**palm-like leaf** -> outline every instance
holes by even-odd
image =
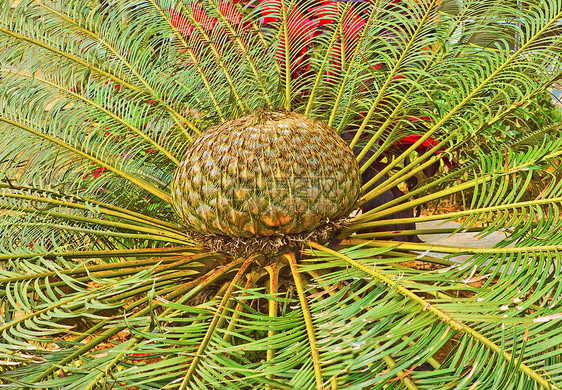
[[[0,137],[1,199],[0,381],[6,388],[77,389],[110,388],[218,389],[283,388],[410,389],[552,389],[562,387],[560,273],[562,181],[560,124],[555,123],[515,140],[497,136],[502,121],[522,117],[534,98],[561,77],[560,1],[553,1],[400,1],[357,2],[266,0],[245,5],[224,0],[61,1],[25,0],[3,2],[0,11]],[[169,182],[189,143],[208,127],[262,108],[293,110],[325,121],[348,139],[365,171],[380,165],[363,183],[362,214],[355,216],[331,248],[310,241],[303,251],[269,259],[258,253],[237,259],[204,248],[188,239],[170,207]],[[399,219],[400,223],[463,218],[459,229],[397,231],[389,242],[390,215],[454,195],[461,194],[466,205],[462,211]],[[484,235],[504,229],[507,237],[494,247],[480,249],[399,241],[411,234],[457,233],[466,230]],[[456,165],[406,190],[405,184],[425,170],[456,155]],[[397,186],[407,193],[375,207],[371,202]],[[432,272],[409,266],[413,260],[434,264]],[[468,254],[466,262],[434,256]]]

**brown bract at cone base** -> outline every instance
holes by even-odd
[[[298,253],[307,246],[308,242],[315,242],[323,245],[330,246],[337,241],[336,237],[340,233],[342,229],[349,225],[350,218],[346,217],[334,221],[330,221],[308,232],[289,234],[266,236],[258,236],[249,238],[237,237],[232,237],[214,234],[203,234],[187,230],[185,235],[191,239],[212,251],[223,252],[233,257],[248,256],[254,254],[263,254],[271,261],[276,261],[280,255],[290,252]]]

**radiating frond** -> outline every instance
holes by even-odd
[[[115,1],[11,0],[0,4],[0,383],[4,388],[73,389],[467,389],[556,389],[562,387],[561,281],[562,223],[562,147],[560,113],[547,117],[539,99],[562,77],[561,0],[501,1],[465,0],[313,0],[123,0]],[[276,255],[237,239],[211,250],[197,242],[171,208],[170,182],[192,141],[214,125],[265,111],[292,111],[326,123],[347,141],[358,161],[363,182],[356,210],[327,242],[317,243],[313,236],[295,239],[305,245],[298,250],[280,243]],[[491,246],[422,242],[417,236],[474,234],[474,241],[502,231],[505,237]],[[462,209],[445,211],[438,206],[453,195],[461,199]],[[416,222],[458,222],[454,227],[416,228]],[[505,133],[510,124],[517,125],[517,135]]]

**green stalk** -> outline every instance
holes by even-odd
[[[200,134],[201,132],[196,126],[171,107],[163,100],[161,98],[157,92],[152,89],[148,83],[129,61],[110,45],[109,45],[107,40],[100,37],[77,23],[72,19],[61,13],[43,4],[40,4],[41,7],[47,9],[61,18],[66,22],[79,28],[102,45],[104,45],[115,57],[119,59],[119,63],[125,64],[137,78],[145,87],[154,99],[158,101],[169,112],[176,123],[184,133],[184,134],[190,141],[194,138],[188,133],[183,125],[184,121],[196,134]],[[168,158],[178,165],[179,163],[177,159],[171,155]],[[160,145],[156,144],[158,149],[164,150]],[[142,138],[147,137],[142,132],[141,134]],[[166,154],[168,157],[168,153],[166,150]]]
[[[360,161],[366,153],[394,120],[395,119],[400,107],[408,100],[408,96],[415,90],[415,86],[423,76],[420,74],[410,88],[402,97],[402,98],[389,117],[371,138],[356,160]],[[373,155],[361,168],[361,172],[365,171],[367,167],[371,165],[386,149],[388,145],[390,137],[390,135],[385,142],[377,149]],[[435,50],[431,59],[424,67],[423,71],[426,71],[440,58],[439,55],[444,45],[440,45],[439,50]],[[365,189],[377,180],[384,174],[379,173],[376,178],[374,178],[363,186]],[[452,28],[448,35],[449,40],[458,26],[458,23]],[[392,130],[391,134],[399,129],[398,126]]]
[[[153,186],[130,175],[102,161],[97,158],[82,151],[51,136],[41,133],[41,132],[3,117],[0,117],[0,121],[11,125],[55,144],[60,147],[68,150],[77,155],[98,165],[135,184],[139,187],[167,202],[170,203],[171,201],[170,195]]]
[[[223,341],[229,342],[232,336],[231,333],[234,329],[237,324],[241,312],[244,308],[242,304],[238,302],[234,309],[227,328],[223,337]],[[260,277],[262,274],[258,271],[250,271],[246,276],[247,280],[244,288],[247,290],[251,288]],[[239,296],[242,298],[248,295],[248,292],[244,292]]]
[[[39,257],[46,259],[54,259],[58,257],[79,259],[84,258],[88,259],[93,258],[126,257],[151,256],[155,255],[170,256],[177,256],[178,252],[193,254],[186,251],[189,250],[199,249],[201,248],[190,246],[176,246],[176,247],[142,249],[122,249],[112,250],[90,251],[49,252],[25,253],[20,254],[0,255],[0,261],[12,260],[13,258],[24,259]],[[109,267],[118,266],[119,263],[105,264],[102,266]]]
[[[110,204],[87,198],[81,198],[74,196],[66,196],[53,191],[26,186],[4,183],[0,183],[0,189],[9,189],[15,191],[19,191],[19,197],[40,202],[47,202],[70,208],[74,208],[91,211],[86,205],[78,202],[88,203],[93,206],[97,206],[97,211],[101,213],[118,217],[150,225],[171,231],[177,233],[181,233],[177,224],[172,223],[148,216],[126,209]],[[43,197],[36,195],[26,195],[20,193],[25,191],[40,193],[43,195],[48,195],[48,197]],[[3,193],[3,197],[10,197],[15,194],[7,192]]]
[[[404,201],[409,201],[411,198],[420,193],[427,192],[432,188],[437,186],[442,183],[450,179],[453,175],[457,176],[470,169],[470,166],[464,166],[453,172],[455,173],[449,173],[438,178],[430,183],[424,185],[414,189],[410,191],[405,194],[369,211],[370,212],[374,212],[386,209],[386,208],[396,204],[400,204]],[[379,193],[379,189],[375,189],[377,193],[373,196],[368,198],[371,199]],[[356,217],[359,218],[360,216]]]
[[[483,177],[474,179],[458,185],[431,194],[420,198],[417,198],[408,202],[391,207],[385,208],[377,212],[371,210],[354,218],[353,221],[368,220],[378,219],[404,209],[411,208],[423,204],[427,202],[445,197],[458,192],[472,188],[480,183],[494,179],[494,178],[498,176],[489,174]],[[353,224],[353,230],[360,224]],[[358,202],[362,202],[361,198]]]
[[[316,73],[316,77],[311,89],[310,90],[310,94],[304,113],[305,117],[309,115],[312,105],[315,99],[315,94],[318,86],[323,76],[325,66],[328,62],[329,57],[331,52],[339,33],[334,33],[330,40],[326,53],[322,61],[319,69]],[[342,22],[341,18],[336,28],[338,29]],[[331,122],[329,121],[327,126],[331,127]],[[348,9],[347,5],[344,12]]]
[[[96,347],[96,346],[115,335],[127,327],[126,325],[119,325],[110,328],[98,336],[91,340],[75,351],[38,375],[32,379],[29,383],[36,383],[46,378],[61,367],[69,363],[81,355]],[[158,295],[168,294],[163,297],[166,300],[170,300],[178,296],[184,295],[188,291],[197,286],[203,287],[211,283],[224,274],[243,261],[243,259],[237,259],[221,268],[214,269],[198,278],[181,286],[175,286],[155,293]],[[157,302],[153,302],[152,307],[148,306],[131,315],[129,318],[136,318],[145,316],[155,309],[162,305]],[[148,296],[129,305],[125,310],[126,311],[136,307],[152,298]],[[107,373],[111,367],[108,367],[102,372]],[[105,320],[102,324],[106,325],[109,321]],[[22,388],[18,390],[26,390]]]
[[[355,59],[360,53],[360,50],[366,34],[369,28],[378,5],[379,0],[375,0],[375,4],[373,4],[369,17],[362,29],[361,34],[358,40],[354,51],[350,58],[350,63],[347,67],[346,74],[341,78],[343,79],[336,97],[331,104],[333,108],[328,121],[328,126],[331,128],[336,118],[337,108],[341,101],[346,89],[346,80],[351,77],[351,73],[354,69]],[[343,30],[343,24],[339,23],[337,28],[341,29],[339,35],[341,39],[341,48],[342,46],[341,55],[341,68],[343,71],[345,64],[345,55],[344,53],[345,49],[344,45],[345,39],[345,34]],[[343,16],[347,11],[349,4],[344,11]],[[340,132],[341,128],[338,128],[338,133]],[[339,22],[343,22],[344,17]],[[318,72],[319,77],[322,73]]]
[[[408,164],[408,169],[404,168],[398,172],[392,175],[390,179],[385,181],[366,194],[358,201],[364,203],[383,193],[389,189],[396,186],[426,168],[439,161],[443,158],[444,154],[434,155],[435,150],[436,151],[448,142],[454,136],[450,135],[425,152],[422,156],[413,159],[413,164]],[[367,189],[384,175],[390,171],[395,165],[393,161],[384,168],[366,183],[362,187],[362,192]],[[363,168],[368,168],[368,164],[364,164]],[[427,161],[423,162],[428,156],[430,157]],[[373,157],[368,161],[374,161]]]
[[[242,265],[235,276],[230,283],[218,307],[221,309],[214,316],[203,339],[200,344],[198,349],[184,378],[178,390],[185,390],[189,383],[194,372],[210,341],[215,332],[215,330],[220,323],[227,309],[228,302],[233,291],[237,283],[244,273],[247,267],[254,261],[255,255],[248,258]]]
[[[143,240],[152,240],[167,243],[186,244],[190,242],[186,238],[178,240],[169,236],[159,235],[144,234],[126,233],[103,230],[89,229],[58,224],[42,223],[27,223],[25,227],[44,227],[57,228],[63,231],[75,232],[87,234],[98,235],[106,237],[116,237]]]
[[[66,58],[83,66],[88,69],[91,69],[113,80],[117,83],[123,85],[132,90],[138,91],[138,88],[115,76],[97,67],[92,64],[88,63],[77,57],[75,57],[65,52],[58,50],[43,43],[37,40],[18,34],[6,29],[0,27],[0,32],[8,35],[16,39],[30,43],[57,54],[62,57]]]
[[[394,121],[400,111],[401,108],[407,101],[410,94],[415,91],[415,87],[422,77],[422,74],[420,74],[400,101],[394,108],[392,112],[381,126],[371,138],[367,144],[363,148],[359,155],[356,158],[359,163],[361,160],[374,144]],[[389,142],[390,135],[385,142],[375,152],[372,157],[369,158],[367,162],[360,167],[360,172],[363,173],[380,155],[384,153]],[[363,185],[362,189],[367,188],[373,183],[377,181],[384,173],[379,173],[372,179]],[[433,60],[428,62],[422,71],[426,71],[433,64]],[[392,130],[391,134],[400,129],[396,128]]]
[[[528,253],[548,251],[556,252],[558,251],[562,251],[562,245],[552,245],[530,246],[520,247],[498,248],[483,248],[461,247],[429,244],[391,241],[375,240],[368,242],[367,246],[378,247],[391,247],[405,250],[422,251],[429,251],[444,253],[461,253],[465,254],[469,253],[476,254],[491,253],[489,254],[522,253]],[[363,240],[359,240],[360,242],[364,242]]]
[[[297,267],[296,259],[294,253],[290,252],[283,255],[281,258],[287,260],[290,266],[293,277],[298,294],[302,309],[304,321],[306,326],[310,348],[312,356],[317,390],[323,390],[324,386],[321,368],[320,365],[320,360],[319,351],[318,351],[312,318],[308,305],[303,286],[300,274]]]
[[[429,16],[437,1],[438,0],[433,0],[428,5],[427,11],[419,22],[419,23],[415,31],[405,47],[396,63],[391,70],[387,78],[381,88],[376,98],[357,131],[350,145],[352,149],[358,141],[368,122],[374,113],[380,101],[384,98],[384,94],[393,80],[400,66],[406,57],[419,34],[425,25],[425,23]]]
[[[484,89],[489,81],[495,79],[497,75],[501,73],[508,65],[516,60],[518,56],[522,55],[527,48],[536,40],[540,38],[548,29],[553,24],[562,17],[562,10],[557,15],[550,20],[543,28],[534,35],[532,39],[525,43],[504,62],[488,77],[468,94],[456,107],[451,110],[438,122],[433,126],[417,141],[413,144],[399,156],[387,165],[377,176],[379,177],[389,171],[400,162],[402,161],[414,151],[436,131],[452,117],[456,114],[458,110],[473,100],[473,97]],[[358,139],[363,128],[370,116],[368,114],[363,122],[354,139],[353,146]],[[418,164],[418,158],[416,161],[403,168],[400,173],[412,170],[413,166]],[[431,154],[436,148],[431,148]],[[402,54],[406,54],[407,48]],[[424,154],[424,156],[430,152],[429,151]],[[378,190],[378,187],[372,191]],[[392,69],[394,73],[395,68]]]
[[[376,239],[382,237],[389,237],[389,235],[396,236],[418,235],[441,234],[454,233],[457,228],[444,228],[442,229],[435,229],[413,230],[406,230],[387,232],[381,232],[363,233],[354,235],[354,238],[359,239]],[[462,229],[462,233],[469,232],[480,232],[486,229],[483,227],[475,227],[475,228]],[[401,223],[401,219],[394,219],[393,222],[396,223]]]
[[[156,282],[153,280],[145,280],[141,283],[139,283],[137,288],[113,296],[107,299],[108,302],[121,302],[151,290],[154,287],[162,288],[162,291],[166,292],[177,287],[177,281],[174,279],[184,278],[196,274],[196,272],[192,270],[185,270],[183,271],[176,271],[172,273],[164,275],[159,275]],[[164,287],[171,284],[173,284],[169,287]]]
[[[291,111],[291,75],[290,46],[290,42],[288,32],[288,25],[287,14],[285,6],[285,0],[280,0],[281,5],[280,14],[283,25],[282,29],[284,34],[285,54],[285,108],[287,111]]]
[[[388,251],[384,254],[390,256],[395,256],[403,259],[401,261],[412,261],[417,260],[437,264],[448,266],[458,265],[458,262],[455,262],[441,258],[427,255],[420,256],[420,255],[416,253],[412,254],[407,254],[403,252],[393,251]],[[353,238],[343,238],[338,247],[338,248],[345,247],[353,247],[359,245],[365,245],[366,247],[370,247],[373,245],[369,245],[375,240],[369,239],[365,239],[355,238],[360,235],[354,235]],[[396,243],[395,247],[399,246],[399,241],[393,241]],[[477,270],[481,271],[481,268],[477,268]],[[397,264],[395,267],[399,267]]]
[[[77,299],[82,298],[92,293],[90,291],[86,291],[86,292],[73,296],[70,298],[64,299],[51,304],[43,309],[30,313],[14,319],[11,321],[1,326],[0,327],[0,334],[7,330],[15,326],[20,323],[24,322],[40,315],[48,312],[56,308],[60,307]]]
[[[308,245],[345,261],[364,272],[403,296],[411,300],[421,306],[423,310],[431,313],[443,322],[447,323],[453,330],[460,331],[468,334],[496,353],[501,356],[509,363],[512,359],[512,355],[505,351],[494,342],[475,330],[464,325],[456,321],[440,310],[433,306],[426,300],[420,297],[395,281],[372,269],[372,267],[367,267],[353,259],[345,255],[325,247],[317,243],[309,241]],[[525,373],[528,377],[536,382],[545,389],[552,390],[549,382],[537,372],[533,370],[525,364],[521,363],[519,369]]]
[[[399,221],[401,223],[414,223],[438,220],[451,220],[467,216],[488,213],[517,208],[521,208],[553,204],[553,203],[562,202],[562,197],[557,197],[555,198],[543,199],[521,202],[485,207],[466,210],[426,216],[403,218],[392,220],[383,220],[353,224],[349,229],[345,229],[342,231],[342,235],[347,234],[350,232],[372,227],[385,226]],[[389,214],[385,210],[379,213],[369,215],[373,218],[380,218]],[[450,191],[442,191],[445,193],[453,193]],[[412,207],[410,203],[407,208]]]
[[[277,263],[273,262],[265,268],[269,275],[269,280],[268,293],[271,295],[275,295],[278,293],[279,281],[279,271]],[[273,298],[268,300],[268,316],[271,318],[277,318],[278,314],[278,302]],[[275,349],[268,349],[266,356],[267,362],[272,362],[275,357]],[[274,329],[269,329],[267,338],[271,338],[275,336],[276,332]],[[274,374],[267,374],[266,378],[269,380],[274,380]],[[273,390],[273,387],[269,384],[265,386],[267,390]]]
[[[234,95],[237,104],[243,113],[247,113],[250,109],[249,105],[242,98],[238,92],[235,84],[232,78],[228,69],[225,65],[223,60],[223,56],[218,50],[211,37],[208,36],[208,35],[197,21],[192,16],[193,11],[189,10],[183,14],[188,18],[191,25],[195,27],[202,36],[203,38],[208,44],[212,51],[215,56],[215,59],[218,63],[225,75],[231,90]]]
[[[85,216],[74,215],[63,213],[54,212],[47,209],[42,209],[26,207],[22,207],[14,205],[0,205],[0,209],[22,212],[30,214],[35,214],[35,213],[61,219],[84,222],[91,224],[93,224],[115,228],[121,228],[129,230],[145,232],[146,233],[151,233],[162,238],[179,240],[183,245],[188,243],[185,235],[170,232],[137,225],[113,221],[108,220],[84,217]]]
[[[155,9],[157,9],[161,16],[168,24],[171,30],[185,48],[190,57],[192,62],[195,67],[205,86],[207,92],[221,120],[221,121],[225,122],[225,118],[221,108],[214,94],[208,79],[207,76],[207,72],[201,68],[200,63],[191,46],[184,38],[180,32],[173,26],[170,19],[159,5],[153,0],[149,0]],[[200,133],[199,129],[197,133]]]
[[[217,13],[217,16],[222,20],[224,25],[229,29],[230,33],[234,38],[239,47],[250,66],[254,75],[259,83],[262,94],[265,98],[269,109],[273,109],[273,104],[268,94],[262,79],[259,74],[254,61],[248,54],[248,50],[240,38],[238,34],[232,27],[231,23],[225,20],[224,16],[217,8],[216,4],[213,2],[209,2],[209,5],[212,6]]]
[[[324,289],[326,293],[330,295],[334,295],[338,285],[331,287],[329,286],[323,281],[322,274],[316,270],[313,270],[308,272]],[[400,379],[409,390],[419,390],[413,383],[410,378],[403,376],[404,372],[402,370],[398,372],[398,376],[402,376]],[[395,367],[396,363],[390,356],[386,355],[383,358],[383,360],[389,368]],[[337,379],[335,376],[331,378],[331,382],[332,388],[337,388]],[[360,299],[356,294],[351,298],[355,301],[358,301]],[[379,343],[377,343],[377,348],[381,347]],[[342,303],[342,307],[346,307],[346,305]],[[366,333],[362,330],[362,334]],[[432,360],[438,364],[434,359]]]
[[[0,279],[0,285],[22,281],[53,277],[60,275],[72,275],[87,274],[96,276],[99,275],[112,275],[111,270],[118,269],[122,270],[117,272],[128,272],[135,273],[140,270],[147,269],[156,264],[163,263],[163,264],[172,263],[175,267],[209,256],[206,254],[201,255],[183,256],[176,256],[168,258],[157,258],[125,262],[121,262],[98,265],[94,265],[90,267],[82,266],[68,270],[60,270],[51,272],[47,272],[35,274],[4,278]],[[4,293],[0,291],[0,297]]]
[[[146,141],[153,147],[157,149],[161,152],[176,165],[179,165],[179,161],[167,150],[139,129],[127,122],[119,116],[110,111],[93,101],[67,88],[51,82],[45,79],[38,77],[35,75],[29,74],[22,72],[17,72],[18,75],[32,80],[37,80],[53,87],[65,93],[69,94],[98,109],[116,121],[119,122]],[[10,73],[15,74],[11,70]]]

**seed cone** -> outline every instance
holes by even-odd
[[[323,225],[329,220],[335,220],[347,215],[353,207],[360,194],[361,178],[356,160],[349,146],[330,127],[299,114],[282,112],[263,112],[224,123],[209,129],[191,144],[172,181],[172,205],[189,229],[197,233],[229,236],[235,238],[248,238],[289,235],[310,232]]]

